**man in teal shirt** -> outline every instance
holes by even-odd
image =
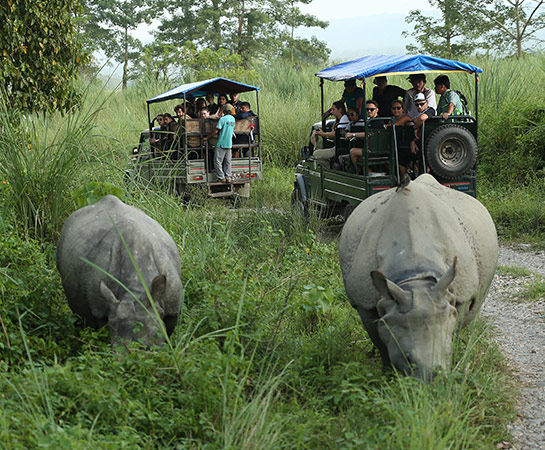
[[[447,75],[442,75],[437,77],[434,81],[436,94],[441,95],[437,107],[437,114],[442,116],[444,120],[447,119],[452,115],[463,115],[463,108],[460,97],[455,91],[450,90],[450,81]]]
[[[232,175],[231,170],[232,140],[235,126],[234,107],[230,104],[225,104],[223,107],[224,114],[219,120],[214,131],[210,135],[203,138],[206,142],[211,137],[219,133],[219,137],[215,148],[214,157],[214,165],[218,181],[230,183]]]

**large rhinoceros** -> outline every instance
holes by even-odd
[[[108,322],[112,343],[121,339],[138,340],[147,345],[158,344],[165,340],[162,321],[169,336],[176,324],[183,289],[180,278],[181,272],[181,261],[176,245],[171,237],[162,226],[139,209],[125,204],[115,196],[108,195],[96,203],[78,210],[68,217],[63,226],[57,248],[57,265],[70,308],[82,317],[87,325],[99,328]],[[162,322],[155,313],[146,293],[147,288],[150,293]],[[144,279],[145,287],[138,274],[138,269]],[[128,248],[134,259],[134,264],[127,249]],[[93,264],[104,270],[99,270]]]
[[[339,245],[340,262],[346,291],[352,305],[357,310],[372,341],[379,350],[385,367],[392,364],[401,371],[428,380],[437,368],[448,367],[454,329],[458,320],[460,326],[466,326],[478,312],[486,296],[495,271],[498,255],[498,247],[495,226],[486,208],[475,199],[468,195],[440,185],[432,176],[425,174],[403,189],[391,189],[369,197],[356,208],[344,226]]]

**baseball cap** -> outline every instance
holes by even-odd
[[[223,106],[223,110],[225,113],[232,114],[234,113],[234,107],[230,104],[228,103]]]
[[[424,94],[422,93],[418,93],[414,98],[414,100],[415,102],[420,101],[426,101],[426,98]]]

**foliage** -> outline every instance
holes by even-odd
[[[402,32],[405,37],[415,36],[418,45],[410,44],[406,46],[407,51],[415,54],[422,53],[440,57],[451,58],[472,53],[479,48],[479,39],[489,28],[488,24],[475,14],[475,7],[474,2],[466,0],[429,0],[430,6],[440,11],[441,16],[437,19],[425,15],[419,10],[412,10],[406,18],[408,24],[414,23],[414,31],[410,33],[406,31]]]
[[[74,206],[69,194],[76,180],[86,174],[92,178],[93,147],[88,143],[97,111],[84,109],[73,111],[65,118],[52,119],[48,116],[28,122],[27,126],[21,127],[26,119],[15,111],[10,111],[4,98],[0,98],[0,128],[3,132],[0,136],[0,143],[3,150],[0,154],[0,178],[7,183],[4,192],[4,201],[12,206],[22,230],[36,237],[54,239],[59,233],[64,219]],[[91,103],[91,107],[98,108],[98,105]]]
[[[516,54],[520,59],[524,50],[541,41],[534,34],[545,27],[545,2],[529,0],[484,0],[477,3],[465,0],[428,0],[431,6],[439,10],[442,16],[438,19],[423,15],[420,10],[410,11],[406,19],[406,23],[415,23],[413,33],[403,32],[404,36],[414,35],[419,45],[408,44],[406,47],[409,52],[430,54],[436,56],[452,58],[477,53],[481,50],[497,54]]]
[[[155,39],[160,42],[177,44],[191,39],[199,50],[207,48],[214,52],[223,48],[239,55],[247,67],[253,57],[263,60],[284,54],[285,48],[288,57],[293,59],[297,52],[306,58],[325,60],[329,51],[321,55],[317,53],[326,50],[325,44],[316,40],[294,39],[293,34],[295,27],[326,27],[327,23],[319,20],[311,15],[301,13],[298,4],[303,3],[308,4],[313,0],[292,0],[288,1],[266,0],[188,0],[181,4],[165,1],[157,1],[157,9],[164,14]]]
[[[114,195],[123,201],[124,199],[123,191],[118,187],[110,183],[92,181],[94,182],[87,183],[79,187],[73,192],[72,197],[79,208],[93,204],[97,202],[106,195]]]
[[[152,13],[153,9],[148,4],[148,0],[83,0],[84,14],[80,23],[80,31],[85,41],[90,48],[103,50],[107,57],[123,63],[122,88],[126,89],[129,76],[129,61],[136,57],[142,46],[140,41],[128,33],[143,23],[149,23],[153,17]]]
[[[535,37],[535,33],[541,30],[545,27],[545,3],[541,0],[510,0],[506,1],[496,0],[486,0],[476,5],[476,12],[484,20],[490,24],[491,30],[487,39],[492,50],[496,52],[502,52],[505,54],[516,54],[519,59],[531,43],[537,44],[541,41]]]
[[[74,88],[74,80],[81,62],[85,57],[75,35],[73,16],[79,9],[79,2],[75,0],[6,0],[0,3],[0,58],[1,62],[0,79],[7,101],[11,108],[33,112],[48,112],[56,110],[67,110],[78,102],[78,96]]]

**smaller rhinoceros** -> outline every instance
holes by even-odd
[[[369,197],[356,208],[344,226],[339,246],[340,261],[346,291],[352,305],[356,308],[371,339],[380,351],[384,366],[392,364],[401,371],[428,380],[436,368],[446,368],[449,362],[453,335],[457,321],[460,326],[467,325],[478,312],[485,298],[496,268],[498,249],[495,226],[486,208],[475,199],[468,195],[440,185],[431,175],[426,174],[401,189],[391,189]]]
[[[139,209],[125,204],[115,196],[108,195],[96,203],[78,210],[68,217],[63,226],[57,248],[57,265],[70,308],[84,319],[85,324],[98,328],[108,323],[112,343],[123,339],[138,340],[147,345],[158,344],[165,340],[164,331],[170,335],[176,325],[183,289],[180,278],[181,272],[181,261],[175,242],[162,226]],[[146,288],[150,293],[160,319],[158,319],[146,292]],[[137,271],[144,280],[143,284]]]

